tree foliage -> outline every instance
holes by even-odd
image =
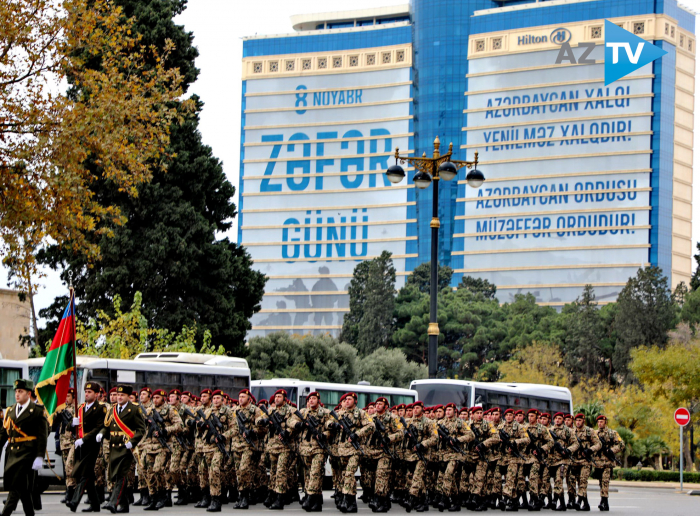
[[[412,380],[428,378],[428,369],[427,365],[417,363],[408,361],[406,356],[400,349],[389,349],[381,347],[360,360],[358,365],[360,380],[368,381],[372,385],[408,388]]]
[[[461,282],[458,284],[457,289],[467,289],[474,293],[482,294],[486,299],[494,299],[496,294],[497,289],[496,285],[492,284],[488,280],[480,278],[475,278],[471,276],[463,276]]]
[[[416,267],[406,279],[406,285],[413,285],[417,286],[420,292],[427,293],[429,294],[430,290],[430,262],[426,262]],[[452,279],[453,270],[450,266],[438,266],[438,292],[445,288],[449,287]]]

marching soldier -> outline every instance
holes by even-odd
[[[14,382],[16,404],[6,409],[3,421],[3,426],[0,430],[0,450],[7,444],[4,472],[4,487],[9,493],[1,516],[9,516],[14,511],[20,499],[26,516],[33,516],[35,511],[32,499],[31,483],[33,475],[43,466],[43,457],[46,452],[48,433],[48,424],[43,407],[38,407],[30,398],[30,393],[34,388],[33,381],[25,379],[19,379]]]
[[[182,430],[182,421],[177,411],[165,402],[166,394],[165,390],[159,389],[152,393],[152,403],[143,414],[150,427],[146,436],[142,441],[140,448],[143,454],[142,461],[142,468],[146,476],[146,482],[149,492],[150,504],[143,509],[148,511],[158,510],[167,506],[172,506],[171,493],[168,483],[169,462],[175,434]],[[162,423],[155,421],[158,415]]]
[[[146,445],[146,439],[143,439],[139,445],[138,455],[142,459],[136,462],[136,468],[138,479],[138,489],[141,496],[134,504],[136,506],[148,506],[151,504],[151,500],[147,483],[147,476],[143,462],[147,456],[144,448]],[[152,404],[151,400],[152,392],[150,388],[145,386],[138,392],[138,401],[134,400],[132,401],[135,403],[142,406],[144,410],[148,409]]]
[[[180,485],[178,489],[178,500],[174,505],[186,505],[191,501],[197,501],[201,499],[201,495],[199,485],[197,455],[195,452],[196,432],[196,418],[194,414],[194,410],[193,394],[189,391],[183,391],[180,398],[179,413],[184,425],[184,434],[186,445],[186,451],[183,452],[179,467],[179,473]]]
[[[75,513],[84,493],[87,493],[90,506],[81,512],[99,512],[102,500],[98,495],[96,489],[95,464],[102,444],[97,440],[97,435],[104,430],[107,408],[97,400],[101,387],[95,382],[87,382],[84,390],[85,402],[78,407],[77,420],[77,438],[74,443],[76,460],[73,472],[74,478],[78,480],[72,499],[65,504]]]
[[[409,471],[412,473],[409,490],[409,495],[408,506],[406,507],[407,513],[414,509],[418,512],[425,512],[428,508],[426,497],[425,477],[427,465],[427,459],[426,452],[435,431],[433,422],[423,414],[424,405],[422,401],[418,401],[413,404],[413,417],[407,421],[408,427],[403,430],[412,434],[415,438],[416,443],[412,449],[408,449],[404,458],[407,462]]]
[[[389,482],[392,471],[392,445],[401,438],[403,427],[397,418],[388,411],[389,401],[384,397],[379,397],[375,402],[375,408],[376,412],[372,420],[375,428],[374,433],[375,439],[380,452],[377,462],[375,477],[374,490],[376,498],[376,509],[373,508],[374,512],[388,512],[392,505],[389,498],[390,490]]]
[[[255,472],[258,468],[260,451],[257,444],[260,432],[255,424],[256,420],[262,417],[262,411],[254,404],[252,394],[248,388],[239,391],[238,405],[231,414],[235,419],[232,436],[232,447],[235,469],[235,473],[239,492],[238,501],[233,505],[234,509],[247,509],[251,503],[253,495]]]
[[[439,459],[443,464],[440,476],[442,481],[438,480],[442,493],[438,508],[441,512],[446,508],[451,512],[459,511],[462,507],[458,495],[458,482],[461,477],[461,473],[458,469],[464,453],[461,445],[474,441],[475,437],[469,426],[456,416],[456,404],[448,403],[445,407],[445,418],[436,423],[438,436],[434,438],[442,452]]]
[[[133,392],[132,387],[127,385],[118,385],[117,390],[117,403],[107,415],[105,421],[105,428],[95,437],[99,442],[108,431],[110,435],[109,472],[109,478],[114,485],[109,502],[106,508],[113,513],[124,513],[129,511],[128,477],[134,466],[134,461],[138,462],[138,454],[137,447],[144,436],[146,431],[145,422],[137,405],[128,400]]]
[[[522,455],[519,450],[530,442],[528,435],[524,430],[515,420],[514,410],[510,408],[504,412],[505,421],[499,431],[501,437],[502,451],[502,455],[499,462],[500,472],[505,478],[505,483],[503,487],[503,494],[506,505],[505,511],[518,511],[518,506],[516,486],[519,469],[522,463]]]
[[[550,457],[549,472],[549,477],[554,479],[553,497],[558,502],[554,511],[566,511],[566,506],[563,491],[563,486],[571,460],[572,454],[578,450],[579,446],[577,442],[573,431],[564,424],[564,414],[559,412],[554,415],[554,424],[550,430],[554,441],[553,451]]]
[[[100,472],[106,485],[108,494],[112,492],[113,486],[112,482],[109,479],[106,471],[109,461],[110,437],[109,432],[106,432],[102,440],[102,446],[101,455],[99,455],[96,464],[96,470],[102,468]],[[105,404],[108,415],[112,410],[112,409],[117,403],[117,387],[112,387],[109,392],[109,403]],[[108,504],[104,504],[102,508],[106,508]],[[100,480],[98,476],[97,483]],[[103,494],[103,500],[105,497],[103,492]]]
[[[305,496],[301,506],[308,512],[321,512],[323,503],[322,485],[325,472],[326,454],[328,449],[325,431],[326,424],[329,418],[329,411],[320,406],[320,396],[318,392],[311,392],[307,398],[307,406],[300,411],[301,416],[298,425],[300,432],[299,454],[304,466],[304,484]]]
[[[60,448],[64,470],[64,475],[66,486],[66,495],[62,501],[63,504],[71,499],[75,490],[76,482],[72,474],[74,463],[74,448],[75,437],[72,423],[71,425],[65,425],[63,432],[60,433],[59,440]],[[75,388],[69,388],[67,392],[64,410],[73,421],[75,409]],[[54,421],[54,427],[60,421],[57,417]]]
[[[474,448],[474,451],[477,455],[482,454],[484,458],[478,457],[475,468],[471,490],[472,500],[467,506],[469,509],[481,512],[487,510],[487,477],[492,463],[490,449],[500,442],[498,432],[489,421],[484,418],[483,406],[474,406],[471,411],[472,417],[472,422],[470,428],[478,443]]]
[[[522,497],[523,501],[519,508],[531,510],[540,510],[544,505],[539,497],[539,487],[542,470],[547,468],[545,456],[549,453],[554,444],[553,439],[547,428],[538,422],[539,413],[537,409],[530,409],[527,413],[528,423],[523,427],[530,440],[529,445],[524,452],[525,460],[523,464],[523,470],[520,476],[517,491]],[[529,502],[527,497],[525,480],[526,476],[528,478],[530,497]]]
[[[615,455],[624,451],[625,445],[618,433],[614,430],[607,427],[607,417],[604,415],[598,415],[597,420],[598,427],[596,434],[601,444],[601,449],[594,456],[594,463],[596,470],[600,470],[600,476],[599,480],[601,495],[601,501],[598,507],[602,511],[609,511],[608,497],[609,489],[609,483],[616,460]]]
[[[571,508],[583,511],[590,511],[590,508],[587,497],[587,487],[589,478],[591,471],[591,462],[595,453],[599,451],[602,446],[599,437],[593,429],[585,425],[585,415],[581,413],[575,415],[575,435],[580,447],[572,459],[569,478],[573,477],[572,482],[574,489],[578,486],[578,499],[574,501],[570,498],[569,503],[573,502]]]

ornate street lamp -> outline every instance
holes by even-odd
[[[424,189],[433,184],[433,197],[431,227],[430,295],[430,320],[428,330],[429,340],[428,357],[430,378],[437,378],[437,356],[439,329],[437,321],[438,256],[438,230],[440,226],[438,215],[438,180],[450,181],[457,175],[460,168],[467,167],[469,171],[466,177],[467,183],[474,188],[479,188],[485,180],[483,173],[476,169],[479,154],[475,152],[474,161],[467,161],[451,160],[453,146],[450,142],[448,153],[440,156],[440,141],[437,136],[434,141],[433,158],[427,158],[425,153],[419,158],[400,156],[398,147],[395,152],[396,163],[385,172],[391,183],[399,183],[405,178],[405,172],[398,162],[413,165],[416,170],[413,180],[417,188]]]

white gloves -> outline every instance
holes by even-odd
[[[80,425],[80,421],[78,417],[74,417],[72,421],[72,426],[78,426]]]
[[[83,439],[80,438],[75,441],[75,447],[76,449],[83,445]]]
[[[43,459],[40,457],[36,457],[32,465],[32,469],[36,471],[40,470],[42,468],[43,464]]]
[[[125,446],[127,450],[128,449],[132,449],[132,445],[131,441],[128,441]]]
[[[96,436],[96,442],[99,443],[101,442],[104,436],[100,433],[99,432]]]

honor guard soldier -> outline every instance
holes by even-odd
[[[10,516],[21,500],[25,514],[31,516],[35,514],[31,490],[31,481],[33,476],[43,465],[43,457],[46,452],[48,433],[48,424],[43,407],[38,407],[30,398],[30,393],[34,387],[33,381],[25,379],[19,379],[14,382],[16,404],[7,408],[0,433],[0,450],[7,444],[4,472],[4,487],[9,493],[2,512],[2,516]]]
[[[85,386],[85,402],[78,407],[77,418],[77,438],[74,443],[75,449],[75,463],[73,471],[74,478],[78,481],[72,499],[65,504],[75,513],[84,493],[87,493],[90,506],[82,512],[99,512],[101,500],[98,496],[95,485],[96,479],[94,474],[96,461],[102,444],[97,439],[97,435],[104,429],[107,412],[107,408],[96,399],[101,388],[96,382],[88,382]]]
[[[51,430],[56,432],[58,444],[57,450],[60,449],[63,465],[66,488],[66,493],[60,503],[65,503],[71,499],[75,488],[76,482],[72,475],[74,460],[74,445],[75,439],[73,423],[75,408],[75,388],[69,388],[66,395],[66,399],[62,413],[69,418],[70,422],[69,424],[66,419],[59,417],[54,417],[52,429]]]
[[[372,419],[374,427],[373,437],[369,440],[375,443],[380,452],[376,463],[375,484],[375,494],[376,498],[373,509],[376,512],[387,512],[391,509],[390,495],[390,481],[392,470],[392,452],[393,444],[401,438],[403,426],[397,417],[388,411],[389,403],[385,397],[379,397],[375,402],[376,412]]]
[[[590,508],[587,497],[587,486],[591,471],[591,467],[594,454],[598,452],[602,446],[599,438],[595,430],[585,425],[585,415],[581,413],[575,415],[575,435],[580,446],[579,450],[574,454],[570,471],[569,479],[572,479],[573,489],[578,483],[578,499],[574,501],[570,499],[571,507],[567,504],[567,508],[571,508],[583,511],[590,511]]]
[[[503,487],[503,495],[506,506],[505,510],[510,512],[519,510],[516,490],[519,470],[524,460],[520,450],[531,442],[527,434],[520,424],[515,421],[515,416],[513,408],[507,408],[504,414],[505,421],[498,433],[501,437],[502,451],[502,455],[499,464],[501,474],[505,477],[505,483]]]
[[[303,463],[305,496],[300,505],[308,512],[321,512],[323,503],[322,486],[327,452],[328,448],[326,435],[324,429],[329,417],[329,411],[320,406],[320,393],[313,391],[307,397],[307,406],[300,411],[301,416],[300,427],[301,432],[300,437],[299,454]]]
[[[130,396],[133,392],[132,387],[127,385],[118,385],[117,390],[117,403],[107,415],[105,419],[105,427],[96,439],[100,442],[105,433],[109,432],[110,440],[109,466],[108,470],[109,478],[114,485],[109,502],[106,507],[112,513],[125,513],[129,511],[129,498],[127,478],[138,458],[137,446],[143,438],[146,432],[145,422],[137,405],[130,401]]]
[[[554,415],[553,420],[554,424],[549,431],[553,438],[554,443],[549,465],[549,477],[554,478],[553,499],[557,501],[554,511],[566,511],[566,505],[563,492],[563,486],[571,460],[572,454],[578,450],[579,445],[572,430],[564,424],[564,414],[559,412]]]
[[[609,483],[613,469],[617,461],[615,455],[624,451],[625,445],[618,433],[614,430],[607,427],[607,417],[604,415],[598,415],[597,420],[598,429],[595,431],[601,444],[601,448],[594,456],[594,464],[597,471],[596,475],[599,479],[601,496],[601,501],[598,507],[601,511],[609,511],[608,495],[609,489]]]
[[[234,457],[235,470],[239,492],[238,501],[234,504],[234,509],[247,509],[252,500],[254,486],[254,476],[260,460],[260,449],[258,443],[259,434],[265,433],[261,428],[255,425],[255,421],[263,416],[262,412],[255,404],[250,389],[244,388],[239,393],[239,404],[235,409],[233,416],[236,422],[233,426],[232,448]]]

